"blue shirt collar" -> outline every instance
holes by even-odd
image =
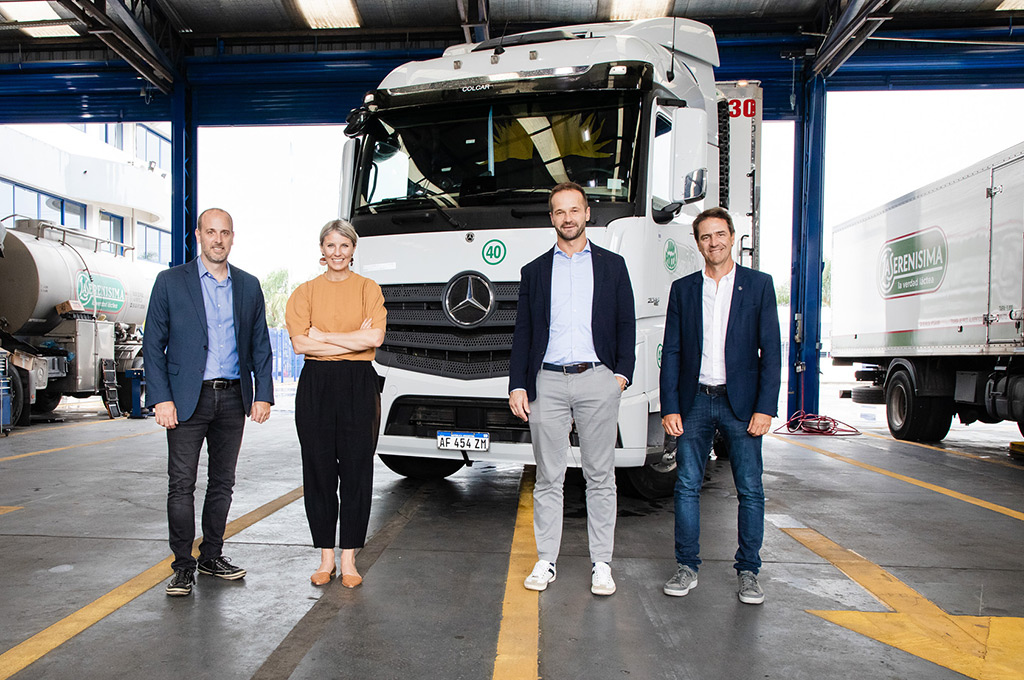
[[[553,247],[555,254],[559,254],[564,257],[569,258],[567,254],[558,247],[557,240]],[[585,247],[579,252],[590,254],[591,252],[591,244],[589,238],[587,238]]]
[[[205,276],[209,276],[216,281],[216,279],[209,271],[205,266],[201,256],[197,256],[196,260],[198,264],[200,280]],[[227,279],[230,280],[231,278],[231,268],[228,264],[228,275]]]

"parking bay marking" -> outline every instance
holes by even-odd
[[[791,439],[777,435],[773,435],[778,439],[792,445],[804,448],[828,457],[880,474],[969,503],[1024,522],[1024,512],[1011,509],[939,486],[881,468],[838,454]]]
[[[6,680],[73,637],[95,624],[165,580],[172,574],[171,565],[173,557],[167,558],[75,612],[67,616],[0,655],[0,680]],[[301,486],[257,508],[228,523],[223,538],[227,539],[292,503],[304,494]],[[194,555],[202,538],[198,537],[194,544]]]
[[[840,546],[813,529],[803,528],[782,528],[784,532],[829,562],[894,611],[878,612],[806,610],[812,614],[838,625],[918,657],[976,679],[1021,678],[1019,669],[1024,665],[1024,647],[1019,643],[1024,637],[1024,618],[1008,617],[950,615],[882,568],[854,552]]]

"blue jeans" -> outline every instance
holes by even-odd
[[[764,497],[762,481],[762,438],[749,435],[746,431],[749,423],[736,417],[726,396],[713,396],[698,392],[692,407],[683,422],[684,433],[679,439],[677,455],[677,481],[675,487],[675,554],[677,562],[697,570],[699,563],[700,509],[699,496],[716,429],[721,432],[729,449],[729,457],[739,502],[738,517],[738,549],[735,555],[735,570],[758,573],[761,563],[759,552],[763,541],[764,523]]]

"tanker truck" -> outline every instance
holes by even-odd
[[[615,456],[623,485],[644,496],[667,495],[675,482],[674,441],[665,437],[660,415],[659,366],[669,288],[674,280],[696,270],[702,262],[692,235],[691,220],[702,209],[721,204],[734,214],[743,263],[756,262],[756,202],[759,194],[760,86],[749,82],[716,84],[712,70],[719,64],[715,36],[708,26],[690,20],[668,18],[575,26],[520,34],[449,47],[440,58],[406,64],[392,71],[350,116],[343,162],[340,214],[350,219],[360,235],[356,270],[381,284],[388,312],[388,330],[374,362],[382,384],[382,420],[378,456],[396,473],[416,477],[443,477],[475,462],[534,464],[529,428],[508,407],[508,373],[521,267],[555,244],[546,200],[553,185],[569,179],[583,186],[591,208],[588,239],[625,257],[632,283],[637,322],[636,371],[620,405]],[[572,431],[570,465],[580,467],[578,435]],[[734,124],[738,143],[728,144]]]
[[[131,385],[124,371],[141,366],[141,333],[152,285],[160,266],[124,256],[132,248],[42,220],[17,220],[2,238],[0,265],[0,345],[10,353],[11,420],[15,424],[28,425],[31,412],[46,413],[56,408],[62,396],[85,397],[101,394],[112,418],[130,403]]]
[[[1024,435],[1024,183],[1024,143],[1014,146],[834,228],[834,251],[843,255],[832,260],[833,293],[832,357],[835,365],[865,364],[854,375],[866,384],[851,390],[854,402],[885,404],[889,430],[896,439],[937,442],[947,435],[954,413],[962,423],[1016,421]]]

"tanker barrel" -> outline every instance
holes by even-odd
[[[55,306],[69,300],[78,300],[86,310],[111,321],[127,324],[140,324],[144,322],[150,294],[156,275],[164,267],[145,261],[139,261],[71,244],[72,239],[65,237],[66,243],[12,229],[8,231],[5,240],[5,257],[0,263],[0,328],[14,335],[42,335],[53,329],[61,321]]]

